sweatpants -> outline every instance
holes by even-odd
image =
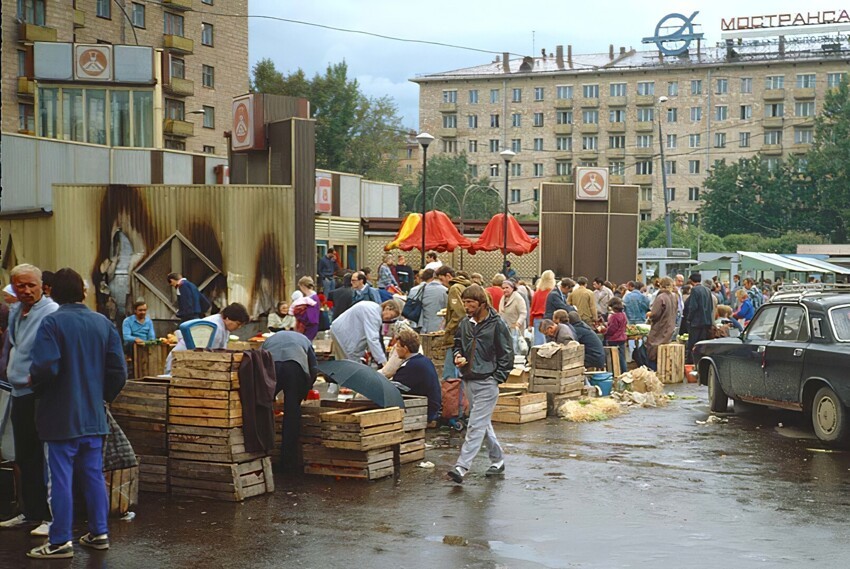
[[[85,436],[77,438],[59,441],[47,441],[44,446],[48,473],[48,500],[53,517],[53,522],[49,531],[49,542],[57,546],[72,540],[73,507],[73,485],[75,477],[86,499],[88,526],[89,531],[94,537],[108,533],[107,519],[109,506],[103,472],[103,436]]]
[[[11,405],[11,418],[16,456],[16,462],[21,472],[21,481],[22,512],[27,519],[36,522],[49,521],[51,518],[47,500],[47,490],[45,482],[44,451],[36,429],[35,417],[36,397],[32,394],[12,398]]]
[[[456,462],[456,466],[469,470],[473,460],[479,452],[483,442],[487,447],[491,463],[503,460],[503,452],[490,421],[497,402],[499,394],[498,382],[493,377],[482,380],[463,380],[464,390],[470,406],[470,411],[465,440],[462,446],[460,455]]]
[[[302,416],[301,403],[306,396],[313,383],[309,376],[296,361],[275,362],[276,386],[275,393],[284,392],[284,410],[281,455],[281,464],[284,471],[289,472],[296,472],[300,470],[298,456]]]

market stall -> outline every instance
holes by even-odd
[[[425,250],[433,250],[439,252],[452,252],[459,248],[469,250],[473,244],[459,232],[449,217],[441,211],[433,210],[425,213]],[[405,218],[394,240],[383,248],[387,251],[397,248],[406,251],[422,248],[422,214],[412,213]]]

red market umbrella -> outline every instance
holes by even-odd
[[[505,244],[504,237],[504,214],[500,213],[495,215],[487,225],[479,238],[472,246],[471,252],[503,250]],[[508,224],[507,254],[522,255],[532,252],[539,243],[539,238],[530,238],[515,218],[509,214]]]
[[[433,210],[426,213],[426,230],[425,249],[440,252],[452,252],[458,248],[469,250],[472,246],[471,242],[459,233],[454,224],[446,214],[440,211]],[[396,248],[406,251],[422,248],[422,233],[421,214],[414,213],[407,216],[394,240],[384,247],[387,251]]]

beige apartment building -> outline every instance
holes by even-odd
[[[163,148],[227,156],[226,131],[231,129],[231,105],[233,97],[249,91],[247,0],[139,0],[2,0],[2,106],[2,131],[108,146]],[[100,77],[84,77],[85,66],[103,72]]]
[[[661,162],[662,144],[670,211],[686,213],[695,222],[707,170],[718,160],[734,161],[760,153],[771,161],[805,152],[812,144],[814,119],[821,109],[825,93],[847,76],[850,54],[847,38],[832,40],[790,37],[733,42],[713,48],[693,44],[689,53],[667,58],[657,51],[615,50],[600,54],[575,55],[559,46],[554,54],[516,59],[507,54],[486,65],[417,77],[411,80],[420,86],[420,128],[437,137],[428,154],[466,152],[474,175],[487,175],[500,191],[508,173],[511,209],[520,213],[533,211],[540,182],[570,179],[576,166],[608,166],[611,182],[641,186],[641,220],[654,219],[664,214]],[[506,148],[517,152],[507,172],[499,153]]]

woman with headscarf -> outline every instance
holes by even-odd
[[[516,283],[510,280],[505,280],[502,285],[503,295],[499,308],[499,314],[511,333],[513,341],[515,353],[520,354],[520,340],[527,321],[527,307],[524,299],[517,289]]]
[[[678,298],[673,292],[673,280],[668,277],[662,277],[658,283],[658,290],[647,317],[651,325],[651,329],[646,341],[647,355],[649,362],[649,368],[657,369],[657,360],[658,346],[669,343],[676,329]]]
[[[546,270],[542,274],[532,298],[530,310],[530,318],[534,331],[534,345],[542,345],[546,341],[545,337],[539,330],[540,324],[544,317],[547,299],[550,293],[555,288],[555,276],[552,270]]]

